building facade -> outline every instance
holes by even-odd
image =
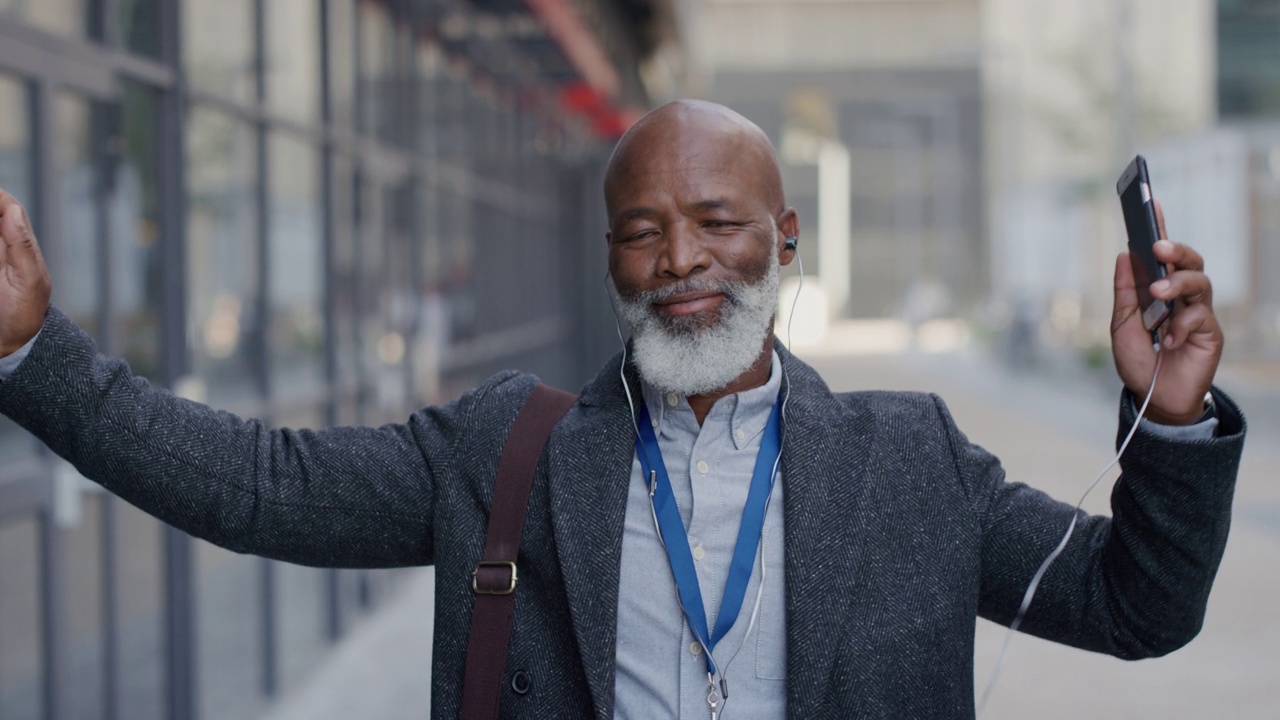
[[[54,303],[94,337],[103,353],[121,357],[150,381],[231,412],[285,426],[394,423],[425,403],[445,401],[497,369],[519,366],[563,387],[577,387],[616,341],[599,277],[605,251],[597,175],[610,140],[646,101],[638,66],[652,47],[657,2],[396,0],[0,0],[0,185],[28,207],[54,277]],[[61,720],[237,720],[258,717],[273,697],[303,679],[355,616],[373,608],[395,583],[395,573],[303,568],[225,552],[169,528],[98,490],[12,423],[0,418],[0,718]]]
[[[987,287],[986,215],[983,200],[983,117],[981,71],[981,4],[975,0],[868,2],[858,0],[699,0],[695,32],[701,42],[688,48],[701,70],[705,95],[743,112],[769,134],[779,152],[788,202],[799,210],[810,287],[820,284],[834,317],[902,317],[914,323],[968,312],[985,298]]]

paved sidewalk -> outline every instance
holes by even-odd
[[[428,718],[430,713],[430,680],[435,578],[433,569],[425,568],[406,579],[386,605],[355,625],[305,683],[287,694],[270,709],[262,720],[405,720]]]

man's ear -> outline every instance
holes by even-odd
[[[795,246],[799,239],[799,228],[798,215],[794,207],[789,207],[777,218],[776,225],[779,235],[778,255],[780,264],[785,266],[790,264],[796,256],[797,250]]]

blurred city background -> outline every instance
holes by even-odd
[[[614,141],[644,110],[681,96],[724,102],[760,124],[778,148],[789,202],[800,211],[806,278],[790,340],[839,389],[879,387],[941,391],[970,437],[1003,456],[1011,475],[1073,501],[1110,457],[1117,390],[1108,347],[1112,263],[1126,242],[1113,183],[1135,151],[1146,155],[1171,235],[1205,255],[1230,343],[1220,379],[1253,421],[1231,540],[1202,638],[1170,658],[1131,665],[1019,637],[986,717],[1276,718],[1280,694],[1280,626],[1267,603],[1280,587],[1280,492],[1271,478],[1280,448],[1280,0],[0,0],[0,185],[28,206],[55,279],[55,303],[138,373],[187,397],[286,426],[397,422],[423,404],[448,401],[498,368],[520,367],[564,388],[578,388],[618,347],[605,293],[601,170]],[[429,707],[431,571],[342,571],[305,568],[232,554],[184,536],[101,492],[0,417],[0,720],[265,720],[426,717]],[[977,688],[994,667],[1002,629],[978,623]],[[781,292],[785,311],[797,294],[793,276]],[[1105,512],[1105,487],[1085,507]]]

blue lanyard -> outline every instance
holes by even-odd
[[[705,607],[690,548],[686,529],[683,524],[647,409],[642,404],[636,441],[637,454],[646,480],[652,483],[650,489],[654,512],[687,622],[693,634],[704,647],[713,651],[716,645],[731,629],[738,618],[755,562],[755,558],[762,534],[767,502],[773,486],[774,470],[781,448],[780,403],[775,402],[762,438],[714,631],[709,634]],[[719,674],[709,651],[706,660],[709,674]],[[649,460],[654,460],[655,466],[649,467]]]

